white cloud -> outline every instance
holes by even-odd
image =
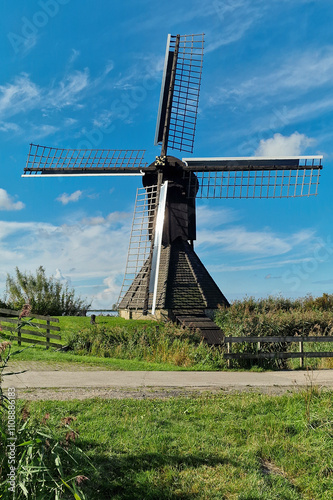
[[[260,270],[275,269],[296,264],[300,264],[311,261],[311,257],[303,257],[305,258],[286,259],[275,262],[269,261],[263,262],[262,260],[253,264],[241,265],[224,265],[226,264],[208,266],[210,272],[214,273],[223,272],[234,272],[253,271]],[[266,275],[265,279],[269,279],[270,275]]]
[[[70,65],[71,64],[80,56],[80,51],[73,48],[71,51],[71,55],[69,61]]]
[[[292,53],[288,58],[281,61],[274,60],[274,66],[278,69],[270,68],[254,68],[255,76],[250,76],[245,80],[237,82],[233,80],[229,87],[221,87],[210,100],[212,105],[222,103],[233,99],[243,101],[252,102],[247,100],[251,98],[263,99],[272,96],[276,99],[280,95],[284,100],[294,98],[306,93],[314,89],[326,86],[330,87],[333,76],[333,46],[327,46],[315,51],[313,50]]]
[[[62,273],[61,269],[58,268],[57,267],[54,276],[55,280],[56,279],[65,285],[70,285],[71,283],[71,282],[70,278],[66,278]]]
[[[60,226],[32,221],[24,223],[0,221],[0,288],[4,289],[6,272],[12,273],[17,265],[22,270],[35,271],[40,265],[44,266],[48,275],[55,275],[60,279],[70,280],[71,286],[81,288],[85,290],[87,285],[99,285],[104,279],[103,290],[97,289],[100,294],[98,306],[108,308],[117,300],[125,268],[131,222],[124,219],[124,223],[115,227],[106,225],[86,226],[81,224],[65,225]],[[88,299],[93,300],[93,294],[90,293]],[[110,281],[111,277],[114,284]]]
[[[198,233],[198,246],[207,247],[212,246],[217,249],[234,254],[246,254],[249,258],[257,255],[264,256],[274,256],[286,254],[291,251],[299,244],[304,245],[305,242],[310,242],[314,236],[314,232],[310,230],[303,230],[286,237],[279,236],[269,231],[249,231],[245,228],[240,226],[236,226],[223,230],[200,230]]]
[[[269,232],[251,231],[246,230],[244,227],[236,227],[224,230],[212,232],[208,230],[200,231],[198,237],[198,245],[213,245],[216,247],[223,247],[224,251],[235,253],[243,253],[255,255],[257,254],[264,255],[278,255],[286,253],[291,250],[291,246],[289,242]]]
[[[105,303],[109,308],[117,301],[120,290],[119,284],[117,282],[117,273],[115,272],[103,280],[103,290],[99,292],[94,295],[94,307],[101,308],[105,307]]]
[[[63,107],[72,105],[75,103],[82,92],[84,90],[88,87],[89,83],[89,71],[87,67],[82,71],[74,71],[73,73],[69,74],[61,81],[60,81],[58,86],[51,90],[46,94],[45,101],[45,106],[48,107],[62,108]]]
[[[17,132],[21,131],[21,129],[17,124],[10,122],[0,122],[0,131],[5,132]]]
[[[77,190],[71,194],[64,193],[60,195],[55,199],[60,202],[64,205],[66,205],[71,202],[76,202],[80,200],[78,199],[81,199],[83,195],[83,193],[81,190]]]
[[[297,133],[299,132],[295,132],[289,136],[284,136],[278,133],[274,134],[273,138],[270,138],[266,140],[262,139],[255,153],[256,156],[268,156],[272,157],[287,156],[298,156],[302,154],[308,147],[313,145],[315,142],[313,139],[309,138],[303,134]]]
[[[54,133],[59,130],[59,128],[51,125],[43,124],[45,125],[32,126],[31,129],[31,133],[32,133],[35,140],[43,138]]]
[[[105,67],[104,74],[107,75],[114,69],[114,63],[111,59],[110,62],[109,60]]]
[[[103,110],[99,115],[99,116],[93,119],[93,123],[94,127],[105,129],[109,127],[115,116],[114,112],[110,110]]]
[[[10,83],[0,86],[0,116],[12,116],[22,111],[32,109],[40,99],[40,94],[39,89],[30,79],[26,73],[22,73],[21,75],[16,77],[13,83]]]
[[[1,188],[0,189],[0,210],[20,210],[24,208],[26,206],[21,201],[15,202],[12,198],[7,192],[7,191]]]
[[[238,219],[236,211],[232,209],[212,209],[205,205],[198,205],[196,213],[197,217],[197,227],[205,227],[208,223],[209,227],[217,227],[224,224],[228,223],[233,222]]]
[[[304,120],[318,117],[319,115],[323,115],[331,113],[333,108],[333,98],[329,95],[316,100],[293,106],[284,106],[281,115],[281,125],[295,123],[299,122],[300,120]],[[261,117],[261,122],[265,122],[268,123],[266,119]],[[274,119],[274,123],[278,123],[275,117]],[[261,124],[261,130],[263,129]]]
[[[83,223],[82,224],[90,226],[101,225],[107,224],[108,225],[114,225],[122,223],[122,224],[132,218],[132,213],[115,211],[109,214],[105,217],[101,216],[97,216],[93,217],[85,218],[81,221]]]
[[[51,108],[59,109],[66,106],[70,106],[76,103],[78,99],[82,94],[90,85],[88,68],[81,71],[74,71],[68,74],[57,84],[50,87],[42,88],[35,84],[30,78],[28,74],[24,73],[14,78],[13,82],[5,84],[0,86],[0,118],[5,118],[19,114],[25,113],[34,109],[40,109],[47,110]]]

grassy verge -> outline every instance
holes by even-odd
[[[91,463],[83,460],[76,468],[76,472],[88,478],[81,486],[87,499],[103,498],[122,499],[214,499],[265,500],[328,499],[333,497],[333,446],[332,393],[319,391],[310,387],[302,393],[276,397],[257,394],[205,395],[195,398],[174,398],[166,401],[156,400],[137,401],[129,400],[50,402],[33,402],[24,404],[24,416],[31,414],[29,426],[40,426],[46,415],[45,434],[50,428],[60,441],[65,441],[64,419],[70,417],[77,444],[90,459]]]
[[[69,347],[67,352],[51,349],[47,350],[41,347],[26,350],[17,356],[15,360],[26,361],[42,361],[50,363],[77,363],[103,367],[111,369],[134,370],[214,370],[226,368],[221,349],[210,347],[202,342],[201,336],[196,332],[175,326],[171,323],[161,323],[150,321],[128,321],[121,318],[107,317],[97,317],[97,325],[90,325],[90,318],[82,317],[59,317],[63,344]]]
[[[193,370],[204,371],[209,371],[211,368],[200,365],[194,365],[191,367],[176,366],[170,363],[157,363],[135,359],[128,359],[106,358],[98,356],[73,354],[69,352],[62,352],[42,349],[36,346],[32,349],[28,349],[20,354],[16,355],[11,361],[11,366],[14,370],[16,365],[25,362],[36,362],[47,363],[50,369],[56,366],[67,365],[71,364],[80,367],[95,367],[102,370],[144,371],[189,371]],[[15,343],[12,344],[17,347]]]

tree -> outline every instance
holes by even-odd
[[[20,310],[26,302],[32,306],[32,313],[44,315],[52,315],[56,316],[65,315],[77,315],[88,309],[90,305],[80,297],[76,297],[74,289],[70,289],[68,284],[64,284],[52,276],[48,278],[42,265],[37,269],[35,274],[22,272],[16,267],[14,277],[7,274],[6,285],[6,293],[5,300],[8,308]]]

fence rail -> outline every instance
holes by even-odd
[[[62,347],[62,344],[51,342],[51,339],[61,340],[61,335],[50,332],[60,332],[60,327],[52,325],[51,323],[58,323],[60,319],[47,316],[38,315],[29,313],[29,317],[20,318],[20,311],[0,308],[0,333],[9,337],[13,340],[17,340],[19,346],[23,343],[45,345],[47,350],[50,347]],[[31,319],[37,319],[46,321],[46,323],[40,323],[32,322]],[[31,337],[45,338],[45,340],[40,340],[32,338]],[[29,329],[31,328],[36,328],[36,330]]]
[[[229,368],[231,365],[231,361],[235,359],[277,359],[300,358],[300,366],[304,368],[304,359],[317,357],[321,358],[328,357],[333,357],[333,352],[329,351],[304,351],[304,343],[323,343],[321,342],[328,343],[333,342],[333,336],[286,336],[248,337],[238,337],[228,336],[224,338],[224,342],[227,346],[227,351],[224,355],[228,363]],[[261,348],[261,344],[266,344],[268,343],[298,343],[299,348],[299,352],[260,352]],[[238,344],[240,343],[250,343],[257,344],[257,352],[253,353],[232,353],[232,344]]]

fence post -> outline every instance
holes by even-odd
[[[231,340],[228,340],[227,345],[227,353],[230,354],[231,352],[232,343]],[[228,358],[227,363],[227,367],[230,368],[232,364],[231,361],[232,360]],[[229,335],[229,338],[231,338],[231,335]]]
[[[303,337],[301,337],[301,340],[299,342],[299,351],[301,355],[300,360],[300,368],[303,368],[304,366],[304,362],[303,351],[304,353],[303,345],[304,347],[303,341]]]
[[[18,319],[17,326],[18,343],[19,346],[21,346],[21,321],[22,320]]]
[[[49,338],[50,332],[50,327],[49,329],[50,324],[50,320],[47,320],[46,323],[47,327],[46,325],[46,343],[47,341],[46,349],[49,349],[50,345],[50,336]]]
[[[261,349],[261,344],[260,340],[257,344],[257,354],[259,354]],[[261,366],[261,360],[258,355],[258,366]]]

